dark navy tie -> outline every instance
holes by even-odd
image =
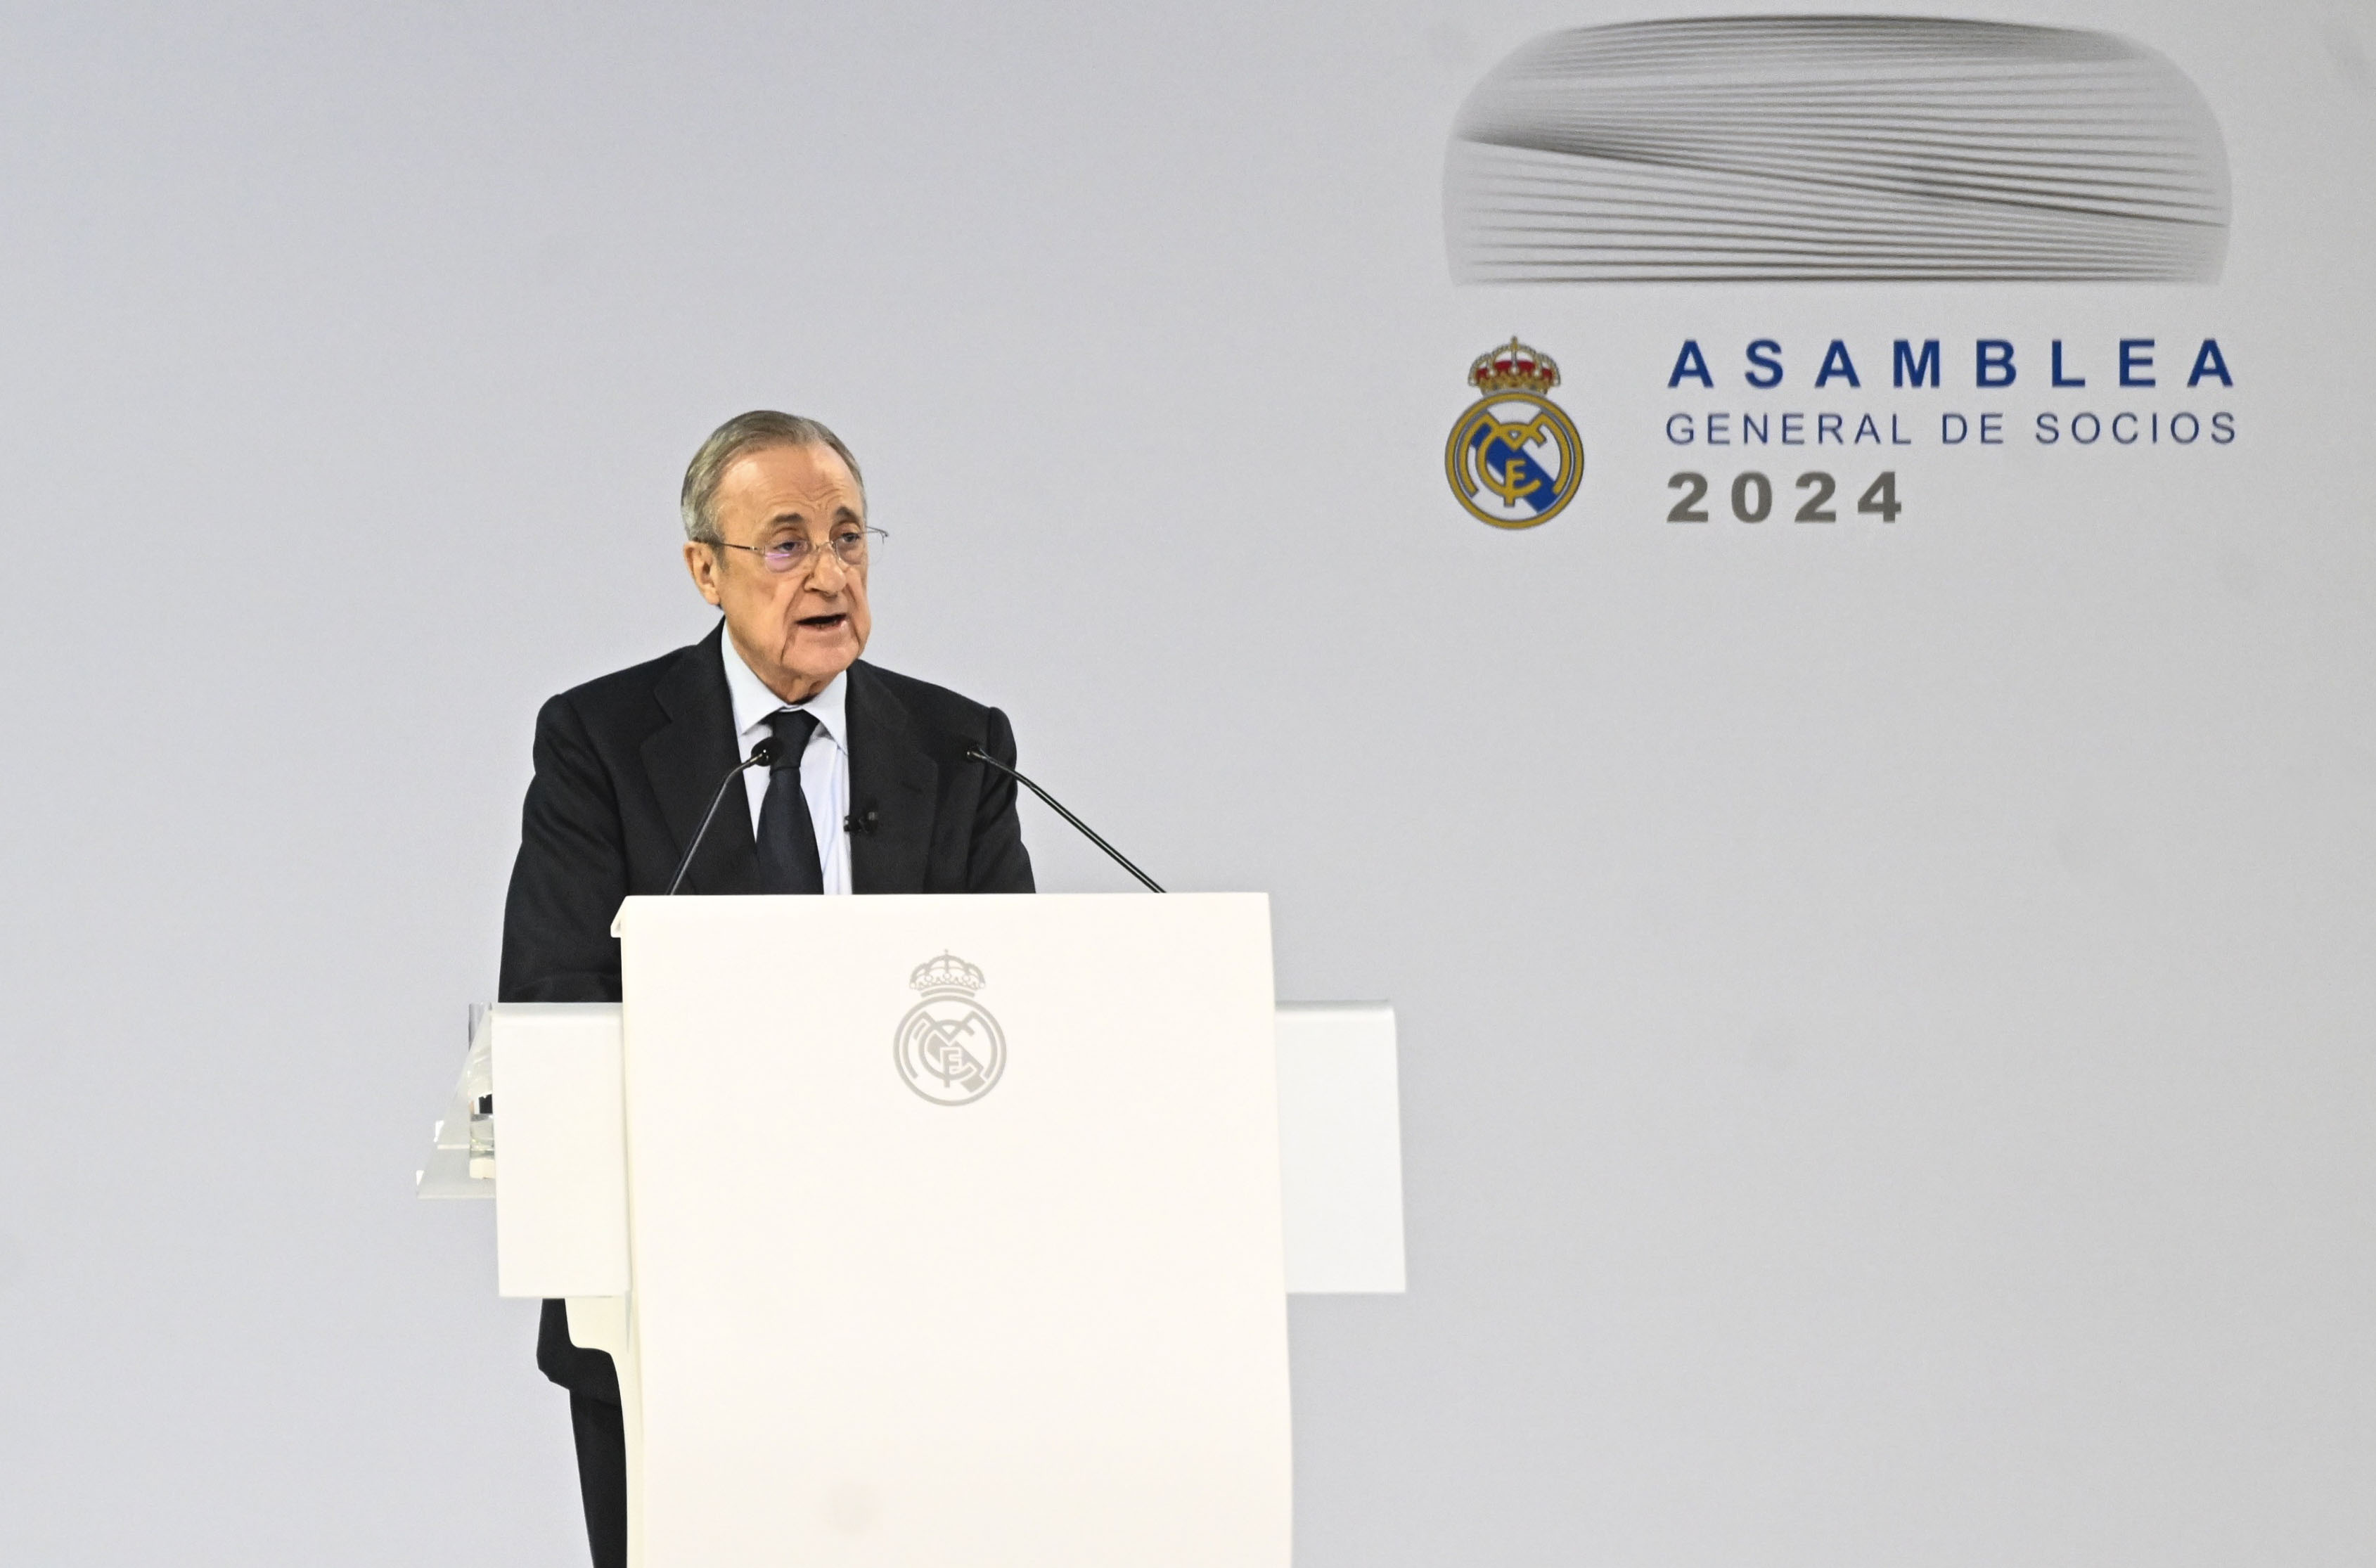
[[[802,759],[819,721],[812,712],[787,709],[777,712],[769,720],[777,747],[759,818],[756,848],[760,872],[760,891],[768,894],[823,894],[823,877],[813,818],[801,780]]]

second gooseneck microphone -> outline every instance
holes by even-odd
[[[698,828],[687,847],[668,889],[669,896],[676,895],[731,786],[750,767],[772,766],[776,753],[776,741],[770,737],[757,742],[750,754],[729,770],[719,787]]]
[[[1012,778],[1028,789],[1153,893],[1163,893],[1164,889],[1046,791],[1027,777],[977,747],[968,749],[965,754],[968,759],[980,761]]]

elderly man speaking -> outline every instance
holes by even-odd
[[[743,773],[745,812],[730,797],[683,872],[682,891],[699,894],[1012,893],[1034,889],[1012,778],[966,756],[974,748],[1011,766],[1016,754],[1006,717],[954,693],[861,661],[871,627],[867,574],[881,531],[869,527],[861,467],[841,441],[815,420],[754,410],[719,426],[695,456],[683,481],[683,558],[697,590],[724,618],[701,642],[555,695],[539,713],[519,849],[506,899],[499,996],[504,1003],[619,1001],[622,956],[609,927],[624,897],[667,892],[728,772],[763,740],[776,742],[768,770]],[[627,1559],[624,1454],[618,1385],[610,1356],[572,1345],[562,1302],[545,1302],[538,1348],[540,1368],[569,1390],[587,1525],[597,1568],[623,1568]]]

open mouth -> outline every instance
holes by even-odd
[[[846,624],[848,617],[847,612],[802,617],[795,624],[802,627],[822,630],[838,628]]]

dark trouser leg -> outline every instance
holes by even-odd
[[[622,1407],[572,1392],[570,1401],[582,1498],[594,1568],[627,1568],[626,1470]]]

